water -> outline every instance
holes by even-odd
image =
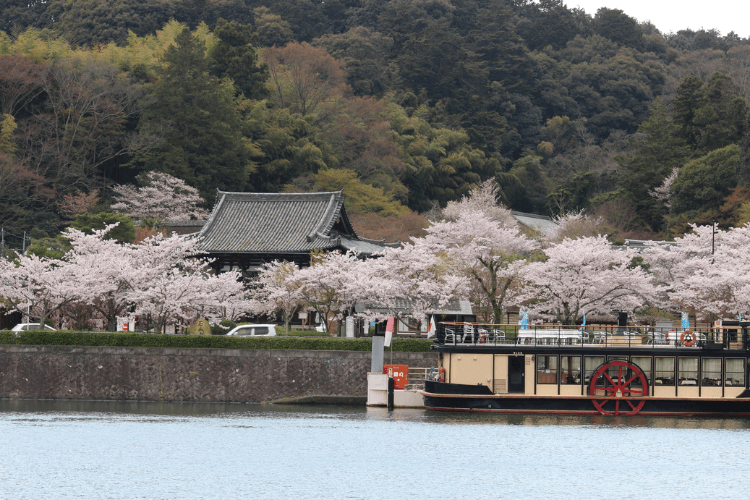
[[[5,499],[308,499],[379,499],[614,498],[618,499],[669,498],[693,499],[746,498],[750,491],[750,419],[694,419],[476,415],[430,413],[419,410],[388,411],[355,407],[27,401],[0,401],[0,498]]]

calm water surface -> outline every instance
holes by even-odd
[[[357,499],[611,498],[616,499],[667,498],[692,499],[745,498],[750,494],[750,420],[476,415],[431,413],[415,410],[388,411],[355,407],[20,401],[1,400],[0,407],[0,499],[279,499],[292,498]]]

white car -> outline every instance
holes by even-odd
[[[13,327],[11,331],[20,331],[37,330],[41,329],[39,323],[21,323]],[[48,325],[44,325],[44,329],[54,331],[56,331],[56,329]]]
[[[228,336],[276,336],[275,325],[269,324],[246,324],[237,326],[226,334]]]

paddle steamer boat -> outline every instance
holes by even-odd
[[[686,416],[705,415],[750,416],[750,391],[748,387],[748,322],[725,323],[720,327],[704,331],[583,327],[579,328],[544,327],[445,322],[437,325],[436,339],[432,347],[439,355],[439,367],[425,384],[423,393],[426,409],[438,411],[478,411],[482,412]]]

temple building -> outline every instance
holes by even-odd
[[[292,261],[301,266],[309,265],[312,251],[354,251],[364,258],[383,251],[386,246],[398,246],[398,243],[387,244],[383,241],[366,239],[357,235],[347,215],[343,191],[308,193],[246,193],[218,191],[216,201],[210,216],[199,232],[201,250],[209,257],[216,259],[214,265],[218,271],[238,270],[247,276],[257,272],[263,263],[278,260]]]

